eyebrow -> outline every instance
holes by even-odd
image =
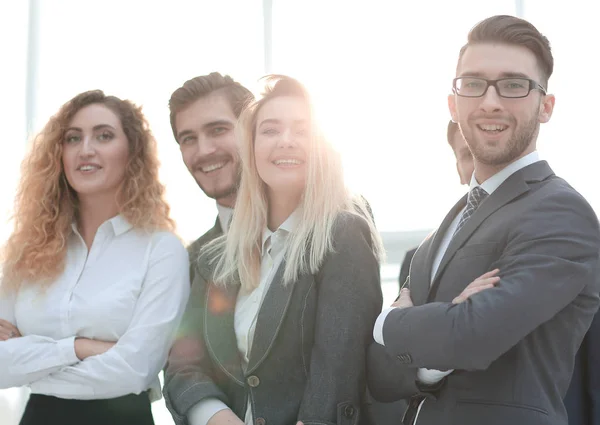
[[[517,72],[502,72],[498,78],[522,78],[529,79],[531,78],[527,75],[523,73]],[[467,71],[462,73],[459,77],[471,77],[482,78],[486,79],[486,77],[483,73],[479,72],[471,72]]]
[[[234,123],[228,120],[215,120],[204,124],[202,127],[203,130],[214,127],[221,126],[226,126],[231,127],[235,125]],[[194,131],[192,130],[183,130],[177,134],[177,140],[181,139],[181,138],[194,133]]]
[[[275,119],[265,119],[259,125],[260,128],[263,124],[281,124],[281,120]],[[296,124],[303,124],[307,122],[307,120],[303,119],[299,119],[301,120],[294,120],[293,123]]]
[[[95,131],[105,128],[109,128],[116,131],[116,129],[112,126],[108,124],[100,124],[93,127],[92,130]],[[82,132],[83,131],[81,128],[77,127],[70,127],[65,131],[72,131],[70,130]]]

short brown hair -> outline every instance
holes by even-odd
[[[531,51],[535,56],[541,72],[542,81],[540,83],[547,89],[548,81],[553,72],[554,62],[549,41],[546,37],[539,32],[532,24],[525,20],[513,16],[505,15],[496,15],[479,22],[476,26],[472,28],[468,35],[468,42],[461,48],[459,56],[459,63],[468,47],[475,44],[488,43],[499,43],[522,46]]]
[[[170,122],[175,139],[177,140],[177,132],[175,124],[175,120],[176,114],[186,108],[192,103],[201,98],[218,91],[222,91],[228,100],[237,119],[246,105],[255,98],[250,91],[227,75],[222,75],[217,72],[213,72],[207,75],[198,76],[187,81],[179,88],[173,92],[169,101],[170,117]]]

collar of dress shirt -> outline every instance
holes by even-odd
[[[105,226],[110,226],[113,230],[115,237],[125,233],[133,227],[123,216],[119,214],[112,218],[104,222],[99,228],[99,229]],[[75,233],[79,234],[77,223],[73,222],[71,225],[72,229]]]
[[[529,154],[519,159],[508,165],[503,169],[480,184],[479,184],[475,178],[475,173],[473,173],[470,184],[470,190],[477,186],[480,186],[490,195],[509,177],[517,171],[540,160],[538,151],[534,151]]]
[[[299,210],[297,209],[292,212],[292,213],[279,227],[275,232],[270,231],[266,226],[263,232],[262,245],[262,249],[261,253],[265,251],[265,245],[269,240],[271,235],[272,235],[278,231],[282,230],[284,233],[286,235],[292,232],[296,226],[299,218]]]
[[[217,203],[217,207],[219,220],[223,233],[227,233],[229,228],[230,223],[233,213],[233,209],[225,206],[223,206]]]

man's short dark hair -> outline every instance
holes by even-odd
[[[541,72],[542,81],[539,82],[547,89],[549,79],[553,72],[554,62],[549,41],[546,37],[539,32],[532,24],[525,20],[513,16],[505,15],[498,15],[486,19],[480,22],[470,30],[468,37],[468,42],[461,48],[459,56],[459,65],[464,53],[468,47],[476,44],[487,43],[499,43],[525,47],[534,54]]]
[[[193,78],[187,81],[179,88],[173,92],[169,101],[170,117],[170,122],[175,139],[177,140],[177,132],[175,124],[175,120],[176,114],[180,112],[197,100],[210,94],[217,92],[222,92],[228,100],[234,114],[238,118],[246,105],[255,98],[250,91],[227,75],[222,75],[216,71],[209,74]]]

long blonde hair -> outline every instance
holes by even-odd
[[[313,109],[307,90],[297,81],[289,77],[278,75],[265,76],[265,89],[261,98],[250,104],[243,112],[238,123],[239,149],[242,164],[241,179],[232,220],[227,235],[217,239],[206,246],[201,255],[216,262],[213,278],[216,284],[228,284],[240,282],[242,288],[251,289],[258,287],[260,276],[262,235],[267,223],[268,207],[266,186],[259,176],[255,163],[254,145],[258,112],[264,104],[275,97],[286,96],[301,97]],[[382,243],[363,198],[353,196],[345,186],[341,157],[323,135],[317,125],[313,113],[308,153],[306,186],[298,208],[299,220],[289,239],[283,280],[285,284],[296,280],[302,273],[317,273],[327,254],[333,250],[332,235],[336,219],[343,210],[359,214],[368,222],[371,232],[373,253],[380,259],[383,254]]]
[[[169,207],[164,198],[164,187],[158,179],[159,164],[156,143],[141,108],[128,101],[105,95],[100,89],[79,94],[62,106],[35,138],[21,165],[21,177],[15,200],[13,219],[14,229],[2,251],[2,285],[5,289],[16,290],[25,282],[48,284],[64,270],[68,237],[71,232],[71,224],[77,219],[78,209],[77,194],[69,185],[65,176],[62,161],[63,138],[70,122],[76,113],[84,107],[93,104],[102,104],[110,109],[119,117],[129,143],[129,157],[124,180],[117,195],[120,213],[136,228],[151,230],[174,230],[174,223],[169,217]]]

